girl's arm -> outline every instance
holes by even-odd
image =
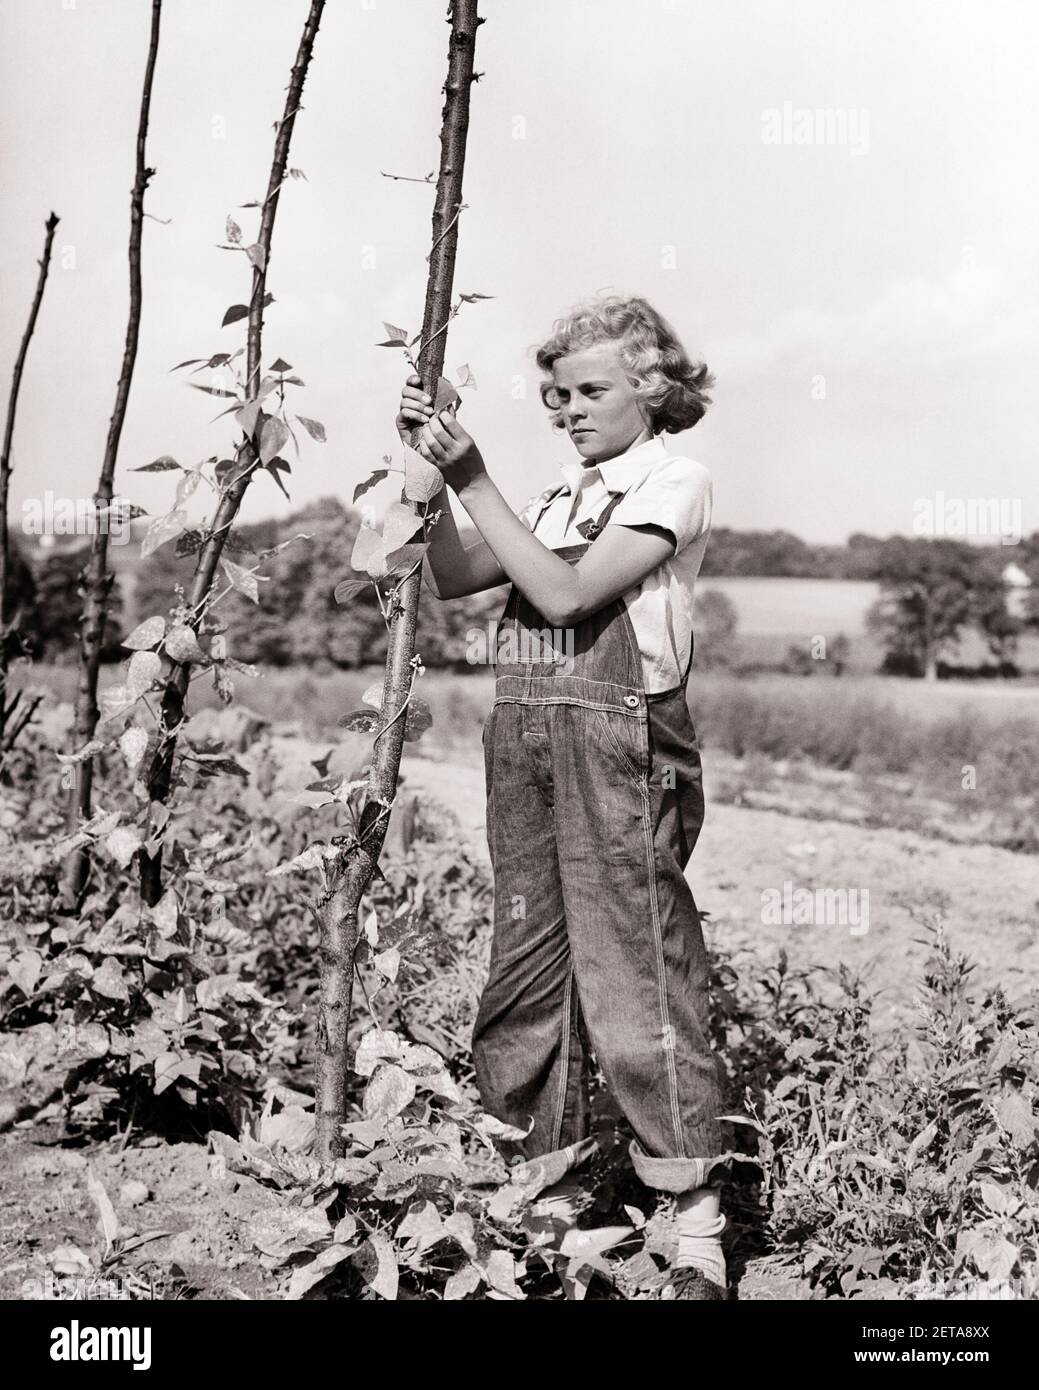
[[[662,530],[655,527],[608,526],[575,565],[569,564],[542,543],[517,517],[485,471],[460,487],[457,494],[506,575],[517,585],[532,605],[555,627],[568,627],[593,613],[638,584],[674,553],[674,541]]]
[[[446,487],[442,488],[428,503],[429,514],[441,513],[429,532],[429,545],[424,575],[428,586],[437,598],[445,600],[467,595],[503,584],[508,578],[484,540],[472,531],[466,536],[459,532],[451,510]],[[408,443],[411,430],[426,423],[432,412],[430,398],[422,393],[420,376],[416,373],[408,377],[403,388],[399,412],[395,422],[402,441]]]
[[[570,565],[542,543],[514,513],[488,474],[478,448],[449,410],[429,419],[426,405],[426,422],[418,448],[423,455],[441,469],[481,534],[487,550],[503,572],[553,626],[568,626],[595,612],[646,578],[674,552],[675,543],[666,531],[653,525],[607,528],[575,565]],[[490,563],[484,556],[479,563]]]

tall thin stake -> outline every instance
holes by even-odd
[[[263,204],[257,241],[262,252],[254,259],[253,280],[248,319],[246,400],[256,400],[260,383],[264,300],[273,231],[281,186],[285,180],[292,134],[326,0],[312,0],[292,70],[283,116],[278,126],[267,194]],[[194,576],[186,605],[193,615],[191,625],[197,629],[205,617],[205,607],[230,530],[259,459],[251,436],[243,438],[237,447],[233,479],[222,493],[208,537],[199,552]],[[178,731],[184,716],[184,699],[190,679],[190,663],[165,659],[165,680],[160,719],[160,739],[145,780],[151,803],[163,804],[168,800]],[[152,854],[142,849],[140,857],[141,898],[146,905],[153,906],[162,895],[162,847]]]
[[[8,520],[8,504],[13,436],[19,393],[29,344],[35,329],[47,279],[54,235],[59,219],[52,211],[45,225],[45,240],[33,303],[14,367],[0,461],[0,746],[2,746],[9,716],[12,711],[7,702],[7,675],[9,660],[9,642],[8,625],[12,620],[8,594],[10,563]]]
[[[395,796],[405,730],[405,717],[398,717],[410,692],[421,576],[418,570],[402,583],[390,623],[381,722],[385,729],[375,744],[359,838],[333,870],[331,888],[319,909],[321,978],[316,1050],[317,1145],[321,1157],[327,1161],[343,1153],[341,1126],[345,1113],[349,1070],[348,1043],[355,955],[359,937],[359,904],[376,868],[386,832],[389,806]],[[432,224],[432,241],[419,362],[424,390],[434,398],[443,366],[452,293],[467,134],[477,26],[484,21],[478,16],[478,0],[454,0],[449,17],[451,28],[441,134],[441,159]]]
[[[83,747],[92,739],[99,718],[98,683],[104,632],[108,616],[109,597],[114,578],[108,567],[109,522],[119,444],[125,420],[137,353],[142,309],[142,245],[145,192],[155,171],[146,165],[146,147],[154,73],[158,50],[162,0],[152,0],[150,36],[140,107],[136,143],[136,171],[132,190],[129,250],[130,303],[123,358],[97,489],[94,495],[94,526],[84,580],[84,605],[80,629],[80,666],[75,718],[76,746]],[[90,757],[78,765],[75,792],[68,816],[69,831],[75,831],[80,820],[89,820],[91,814],[94,765]],[[74,903],[82,893],[88,870],[88,852],[83,848],[68,855],[62,868],[62,888],[67,902]]]

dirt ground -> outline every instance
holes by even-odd
[[[712,801],[707,766],[707,809],[704,827],[686,873],[705,921],[705,937],[740,955],[749,970],[772,962],[782,946],[794,967],[851,965],[868,971],[871,984],[880,994],[873,1022],[879,1031],[912,1017],[914,982],[928,953],[923,919],[940,912],[953,945],[975,962],[978,985],[1002,984],[1012,999],[1039,979],[1039,865],[1035,857],[981,844],[958,844],[906,830],[878,828],[805,816]],[[448,804],[472,835],[472,843],[486,855],[483,769],[410,757],[405,763],[406,787]],[[860,910],[842,925],[763,922],[763,904],[782,900],[787,882],[792,896],[798,889],[846,890]]]

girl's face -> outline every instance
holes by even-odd
[[[553,366],[553,380],[561,417],[568,434],[578,451],[590,466],[623,453],[634,444],[652,438],[652,430],[621,363],[615,345],[609,342],[602,342],[557,359]]]

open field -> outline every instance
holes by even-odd
[[[697,595],[713,590],[723,593],[734,603],[738,617],[737,635],[740,661],[764,665],[781,662],[790,646],[806,647],[819,634],[831,641],[841,632],[850,640],[849,670],[859,675],[876,671],[883,660],[883,649],[866,630],[866,613],[879,594],[879,585],[868,581],[785,578],[701,578],[697,582]],[[984,642],[977,633],[968,629],[948,655],[956,664],[973,665],[993,660]],[[1039,634],[1032,632],[1020,637],[1018,663],[1022,672],[1039,673]]]
[[[705,758],[717,758],[716,797],[736,803],[881,826],[915,828],[953,840],[987,841],[1011,849],[1039,848],[1039,686],[1015,682],[925,682],[873,676],[739,676],[722,672],[695,672],[689,686],[690,709]],[[382,674],[376,669],[325,674],[276,668],[254,678],[236,677],[239,704],[273,724],[331,746],[343,742],[336,720],[360,704],[363,691]],[[493,675],[487,670],[462,675],[428,670],[415,691],[431,706],[434,731],[422,745],[423,755],[481,766],[481,729],[493,699]],[[58,701],[71,699],[74,675],[70,667],[23,668],[19,678],[47,688]],[[208,711],[195,724],[202,731],[221,708],[211,684],[202,676],[193,685],[193,707]],[[63,752],[63,716],[50,701],[39,717]],[[105,668],[103,684],[115,681],[115,668]]]

